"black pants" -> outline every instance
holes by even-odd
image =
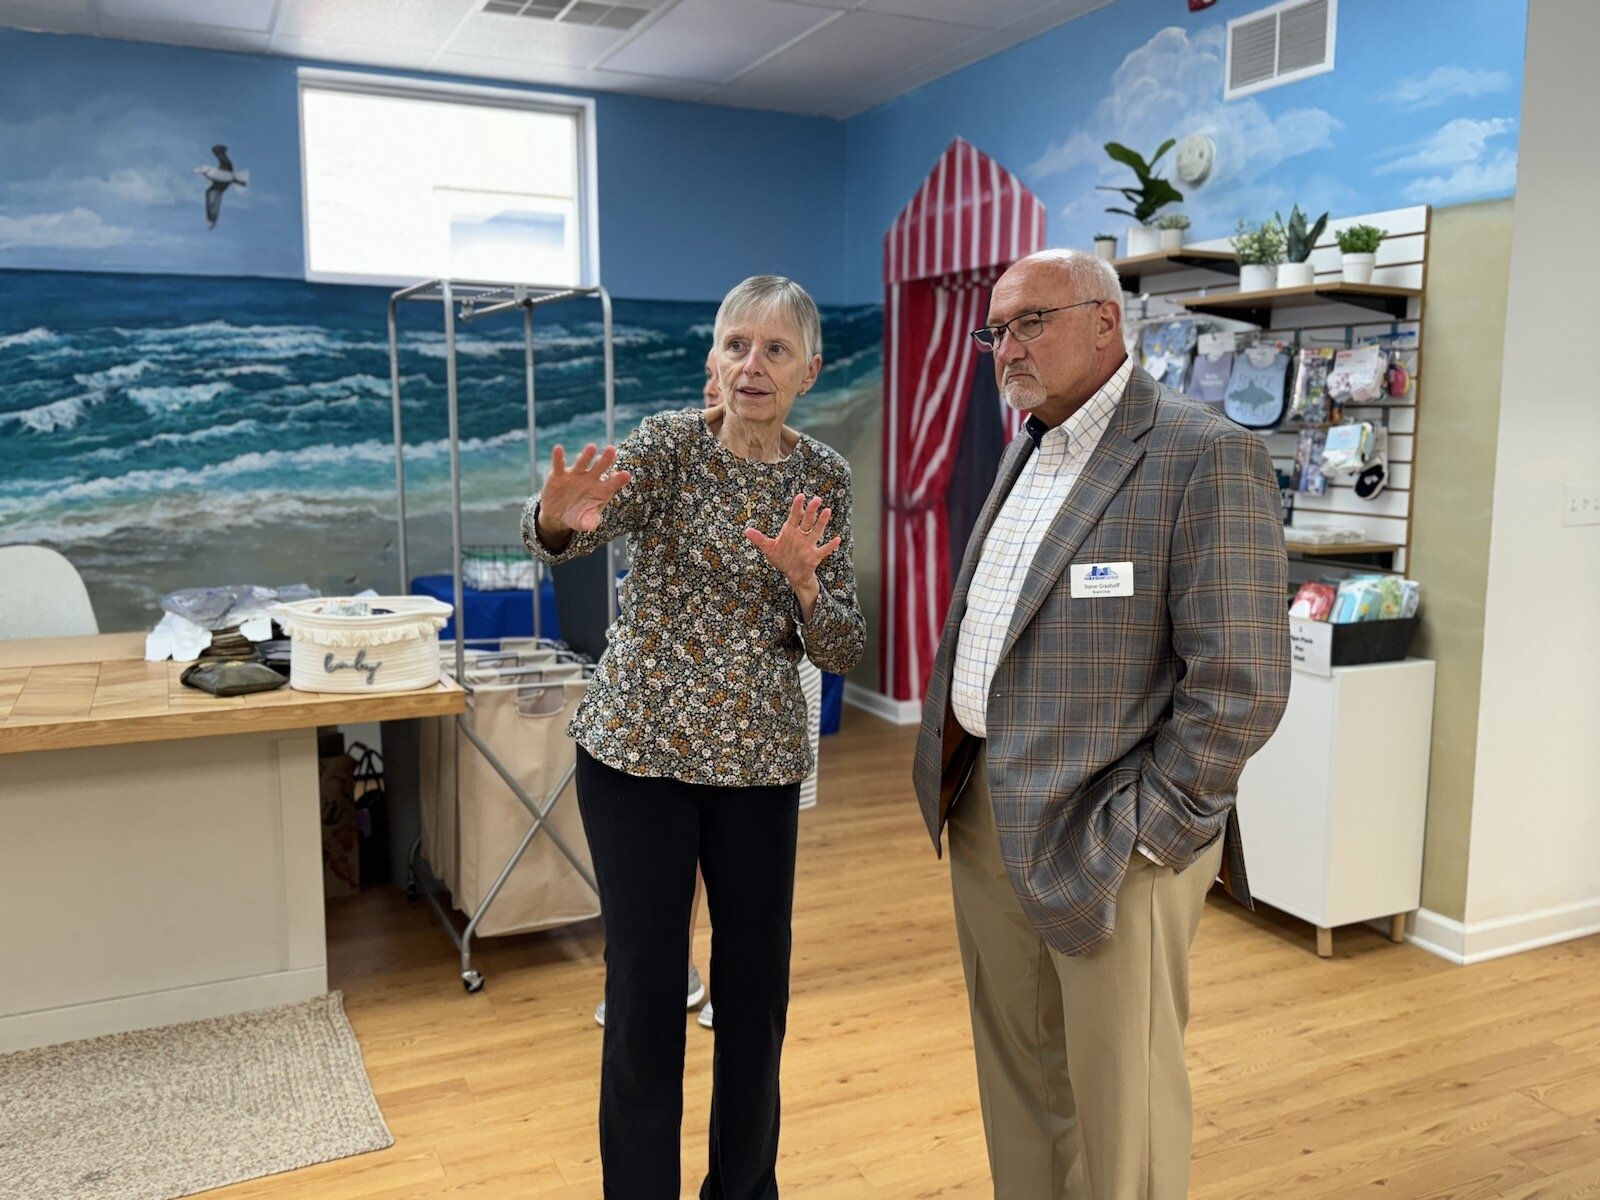
[[[578,799],[600,890],[606,942],[606,1010],[601,1073],[600,1140],[606,1200],[676,1200],[680,1193],[680,1139],[686,1030],[684,1006],[689,920],[697,861],[703,873],[712,928],[711,995],[716,1012],[709,1169],[701,1190],[702,1200],[775,1200],[780,1109],[779,1068],[787,1014],[799,786],[720,787],[625,774],[597,761],[580,746],[577,751]]]

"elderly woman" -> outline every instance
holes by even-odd
[[[812,767],[807,711],[795,665],[803,654],[824,670],[846,672],[860,655],[865,637],[851,557],[849,468],[836,452],[784,425],[792,406],[815,382],[821,367],[819,315],[811,298],[790,279],[758,275],[739,284],[723,299],[715,323],[714,363],[722,404],[649,417],[617,449],[586,447],[570,468],[558,446],[542,492],[523,509],[523,539],[546,562],[557,563],[626,534],[632,563],[608,645],[575,719],[578,799],[600,888],[606,939],[606,1014],[601,1077],[600,1138],[606,1197],[677,1198],[685,1031],[682,984],[697,863],[703,873],[712,921],[712,983],[716,1014],[709,1171],[700,1195],[725,1200],[776,1198],[780,1054],[786,1026],[799,783]]]

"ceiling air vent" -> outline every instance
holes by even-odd
[[[1227,35],[1225,100],[1333,70],[1337,0],[1292,0],[1228,22]]]
[[[631,29],[649,14],[650,10],[628,5],[592,2],[588,0],[487,0],[482,10],[487,13],[524,17],[567,24],[622,30]]]

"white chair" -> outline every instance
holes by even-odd
[[[92,635],[100,633],[88,592],[77,570],[66,557],[47,547],[31,545],[0,546],[0,639]]]

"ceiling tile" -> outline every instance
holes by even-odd
[[[898,97],[1026,40],[1019,34],[1006,31],[984,34],[952,51],[932,57],[902,72],[884,78],[862,92],[858,98],[860,102],[850,115]]]
[[[480,12],[468,17],[445,48],[447,55],[497,58],[522,62],[587,67],[627,35],[622,31],[600,27],[575,25],[530,18]]]
[[[832,10],[770,0],[683,0],[606,58],[602,65],[609,69],[686,79],[721,82],[730,79],[768,53],[836,16]]]
[[[270,41],[271,52],[278,55],[315,61],[406,70],[425,70],[434,59],[434,51],[426,49],[404,49],[318,39],[301,38],[278,35]]]
[[[223,27],[265,33],[270,32],[277,0],[99,0],[99,8],[104,17],[130,21],[159,22]]]
[[[1015,32],[1027,38],[1049,30],[1087,13],[1111,4],[1114,0],[1057,0],[1034,14],[1012,22],[1007,28],[1007,32]]]
[[[615,71],[605,68],[590,71],[588,87],[636,95],[695,102],[703,100],[714,90],[714,86],[701,81]]]
[[[270,36],[267,32],[217,26],[163,22],[122,20],[106,16],[99,22],[98,31],[102,36],[192,47],[255,53],[266,53],[269,47]]]
[[[1052,6],[1052,0],[863,0],[862,10],[961,24],[989,30],[998,29]]]
[[[769,91],[776,95],[793,95],[807,88],[819,98],[818,108],[836,102],[841,93],[853,95],[863,90],[863,84],[902,73],[926,60],[976,40],[979,35],[971,28],[875,13],[848,12],[795,45],[756,66],[728,86],[731,94],[754,95]]]
[[[279,24],[278,33],[281,37],[386,47],[438,50],[480,0],[336,0],[284,0],[290,5]]]
[[[700,101],[712,87],[704,83],[530,62],[491,57],[447,54],[439,57],[434,71],[534,87],[560,87],[592,92],[624,93],[671,100]]]

